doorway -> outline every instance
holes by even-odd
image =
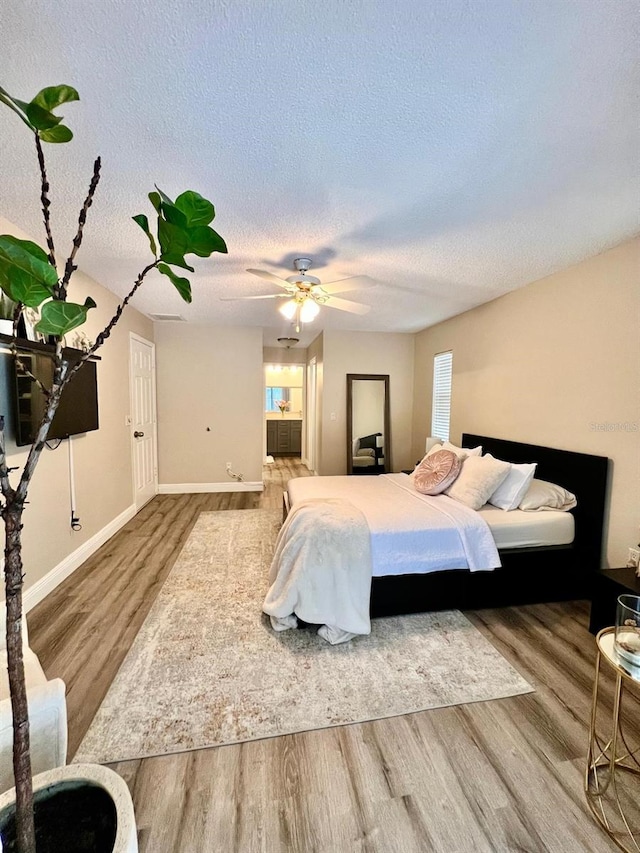
[[[303,427],[305,419],[304,402],[305,364],[266,364],[264,368],[265,378],[264,401],[264,422],[265,460],[268,464],[276,457],[303,457],[304,432]]]

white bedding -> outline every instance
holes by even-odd
[[[291,506],[308,499],[333,498],[348,500],[361,510],[366,519],[371,535],[372,576],[395,575],[436,571],[445,569],[468,568],[472,571],[493,569],[501,565],[495,543],[488,526],[480,514],[444,495],[432,497],[417,493],[406,474],[388,474],[375,477],[317,477],[297,478],[289,481],[288,490]]]
[[[498,549],[550,546],[569,544],[573,541],[575,533],[575,518],[570,512],[560,511],[533,512],[520,510],[505,511],[488,504],[477,510],[490,527]]]

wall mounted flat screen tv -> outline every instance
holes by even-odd
[[[99,429],[97,377],[96,361],[87,361],[70,382],[63,393],[60,403],[49,432],[48,440],[62,439],[70,436]],[[16,445],[23,446],[31,444],[34,438],[45,408],[45,396],[36,383],[21,369],[19,361],[15,360],[14,367],[16,394]],[[20,354],[20,359],[28,370],[39,379],[45,388],[50,388],[53,381],[54,361],[48,353],[29,352]]]

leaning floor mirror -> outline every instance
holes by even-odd
[[[371,374],[347,374],[347,473],[356,475],[388,473],[391,469],[390,446],[389,375]]]

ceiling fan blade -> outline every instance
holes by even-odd
[[[281,287],[287,288],[291,288],[291,284],[285,280],[267,271],[260,270],[254,269],[247,269],[246,271],[253,274],[265,279],[271,281]]]
[[[323,307],[328,307],[346,311],[350,313],[363,315],[368,313],[371,309],[371,306],[358,303],[333,296],[330,296],[325,303],[321,303]]]
[[[218,297],[222,301],[250,300],[272,299],[277,298],[290,298],[287,294],[279,293],[277,294],[260,295],[246,296],[224,297]]]
[[[323,283],[319,287],[326,293],[330,294],[347,292],[353,290],[366,288],[377,284],[373,279],[366,275],[359,275],[357,276],[351,276],[344,279]]]

